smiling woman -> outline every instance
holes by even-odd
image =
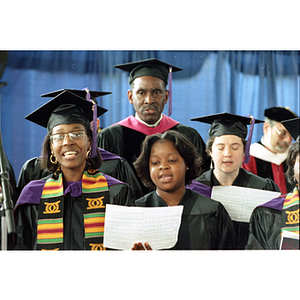
[[[84,169],[86,164],[86,159],[90,156],[91,141],[91,137],[88,138],[85,132],[84,125],[80,124],[62,124],[55,126],[52,130],[52,134],[50,137],[50,141],[51,155],[57,158],[57,160],[60,165],[66,181],[77,181],[81,179],[82,175]]]
[[[23,189],[16,206],[15,215],[18,235],[16,249],[59,250],[106,250],[103,246],[103,237],[105,217],[105,204],[134,205],[130,187],[120,181],[96,170],[101,166],[102,160],[99,149],[95,146],[95,140],[90,126],[90,122],[96,123],[93,117],[101,115],[105,111],[93,102],[85,99],[78,95],[73,91],[65,90],[25,118],[47,128],[48,132],[44,141],[41,166],[43,170],[47,170],[53,173],[43,179],[31,181]]]

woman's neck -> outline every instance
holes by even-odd
[[[64,181],[68,182],[73,181],[77,181],[81,180],[83,175],[84,169],[84,167],[82,170],[64,169],[62,167],[62,170]]]
[[[168,206],[175,206],[179,204],[184,195],[186,191],[185,187],[179,189],[174,192],[169,192],[161,190],[156,189],[156,193],[166,202]]]
[[[225,173],[216,169],[213,170],[214,175],[218,181],[221,185],[222,186],[231,186],[238,175],[239,174],[239,170],[238,168],[235,172],[229,173]]]

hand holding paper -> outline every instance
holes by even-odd
[[[133,247],[134,243],[141,242],[143,243],[148,242],[153,250],[166,249],[172,248],[176,244],[178,236],[178,232],[181,222],[181,217],[183,209],[183,206],[162,207],[128,207],[108,204],[106,207],[104,237],[104,247],[123,250],[129,250]]]

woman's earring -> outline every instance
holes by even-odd
[[[86,154],[86,159],[88,159],[90,157],[91,149],[90,147]]]
[[[57,159],[55,155],[54,156],[52,151],[50,158],[50,162],[55,165],[58,163]]]

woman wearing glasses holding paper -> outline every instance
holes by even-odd
[[[41,167],[53,173],[40,180],[34,180],[28,183],[23,189],[16,205],[15,212],[17,235],[16,249],[35,250],[106,250],[103,246],[105,204],[134,205],[131,191],[128,185],[96,170],[101,166],[102,158],[96,144],[96,131],[92,132],[90,128],[90,122],[96,123],[96,118],[106,111],[91,101],[87,100],[71,90],[65,90],[25,118],[48,129],[48,133],[44,141]]]

